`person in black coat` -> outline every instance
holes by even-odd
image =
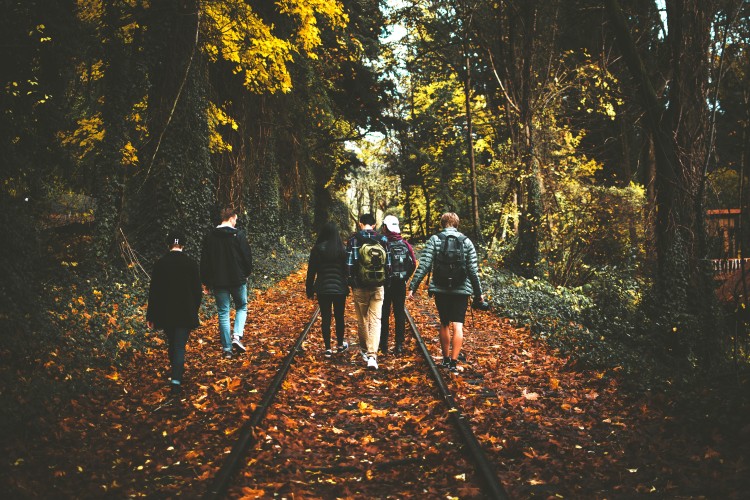
[[[174,393],[180,392],[184,370],[186,345],[190,331],[199,325],[198,311],[202,298],[201,282],[198,264],[183,252],[185,239],[180,233],[171,233],[168,239],[170,248],[168,253],[159,259],[154,266],[150,287],[146,318],[149,328],[163,329],[168,339],[168,352],[171,369],[170,389]]]
[[[309,257],[306,281],[306,295],[310,300],[316,295],[319,304],[322,324],[322,333],[325,346],[324,356],[332,357],[331,338],[331,326],[332,308],[335,321],[338,353],[348,350],[348,343],[344,338],[345,326],[344,319],[345,303],[348,291],[345,248],[336,224],[328,221],[321,229],[315,245],[312,249]]]
[[[240,353],[247,351],[242,341],[247,314],[247,279],[252,271],[252,256],[245,232],[236,228],[238,215],[234,209],[226,208],[221,211],[221,224],[211,230],[205,237],[202,248],[200,265],[201,277],[206,292],[212,291],[216,302],[220,337],[224,358],[231,359],[233,346]],[[234,329],[230,330],[230,301],[234,302],[235,312]]]

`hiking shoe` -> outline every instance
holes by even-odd
[[[451,361],[449,357],[446,357],[444,356],[441,364],[439,365],[443,368],[449,368],[450,366],[450,361]]]
[[[367,368],[371,370],[378,370],[378,364],[376,358],[373,356],[369,356],[367,362]]]
[[[457,360],[460,362],[464,362],[466,361],[466,357],[463,351],[460,351],[458,355]]]
[[[331,358],[332,356],[332,350],[329,348],[324,351],[324,356],[327,358]]]
[[[348,342],[347,341],[343,341],[343,343],[339,344],[337,350],[338,353],[340,354],[348,350],[349,346]]]
[[[232,359],[233,357],[233,355],[231,351],[224,351],[223,354],[223,358],[226,359]]]
[[[449,362],[449,371],[452,373],[458,373],[457,364],[457,360],[452,360],[452,358]]]
[[[232,346],[238,351],[243,353],[247,351],[245,347],[242,343],[240,338],[234,338],[232,342]]]

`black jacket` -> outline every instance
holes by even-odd
[[[309,298],[312,298],[313,294],[348,295],[346,263],[346,255],[342,246],[340,259],[333,260],[323,251],[325,243],[321,243],[314,246],[311,251],[308,263],[306,286],[306,293]]]
[[[252,254],[244,232],[228,226],[220,226],[211,230],[206,236],[203,243],[200,264],[202,281],[208,288],[227,288],[240,286],[244,283],[252,271]]]
[[[181,251],[170,251],[156,262],[154,268],[150,285],[146,319],[158,328],[169,328],[173,327],[194,328],[199,326],[198,311],[202,298],[201,282],[197,263]]]

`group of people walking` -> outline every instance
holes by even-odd
[[[375,230],[376,220],[370,213],[359,217],[359,229],[348,241],[345,248],[335,224],[329,223],[324,226],[310,255],[305,289],[309,299],[316,296],[321,310],[322,328],[326,358],[333,354],[330,331],[332,315],[336,325],[337,352],[344,352],[349,347],[345,338],[344,313],[346,298],[351,288],[358,325],[358,337],[361,354],[369,369],[378,370],[378,354],[388,354],[391,309],[394,314],[395,345],[392,352],[397,355],[403,352],[405,329],[405,300],[411,298],[428,273],[432,272],[428,293],[434,297],[440,320],[439,336],[443,358],[442,365],[455,373],[463,339],[463,327],[469,297],[474,297],[473,307],[487,309],[478,275],[478,263],[476,250],[471,240],[458,231],[459,217],[451,212],[441,215],[442,231],[429,238],[419,263],[411,245],[402,238],[398,219],[392,215],[385,216],[379,233]]]
[[[378,370],[378,356],[389,353],[390,315],[394,316],[394,346],[390,352],[398,356],[403,352],[406,320],[405,305],[428,274],[432,273],[428,292],[434,297],[440,319],[439,333],[444,367],[455,372],[463,338],[463,325],[469,297],[473,296],[476,308],[486,306],[479,281],[476,250],[471,241],[458,231],[459,219],[455,213],[445,213],[441,218],[442,231],[428,239],[419,263],[410,243],[402,237],[398,219],[391,214],[385,217],[378,232],[374,216],[370,213],[359,216],[359,229],[344,243],[336,223],[328,222],[320,230],[309,257],[305,287],[307,298],[317,300],[320,309],[325,358],[334,356],[330,327],[335,323],[336,353],[343,353],[350,347],[345,336],[345,306],[350,290],[358,323],[358,342],[362,357],[368,369]],[[173,394],[181,391],[185,361],[185,350],[190,331],[199,325],[198,311],[204,294],[213,294],[216,303],[223,358],[228,359],[247,350],[242,342],[247,313],[247,280],[253,269],[252,255],[246,234],[237,228],[237,214],[232,208],[221,211],[221,223],[210,231],[203,240],[199,265],[184,253],[186,238],[180,233],[171,233],[167,241],[169,251],[156,262],[152,275],[146,319],[149,327],[165,330],[170,364],[170,387]],[[230,310],[233,302],[235,310],[234,326],[230,325]]]
[[[150,328],[163,329],[167,337],[170,366],[170,388],[173,393],[181,392],[184,371],[185,349],[190,331],[199,325],[198,312],[204,294],[212,293],[216,303],[223,358],[231,359],[234,351],[244,353],[246,349],[242,341],[247,314],[247,280],[253,269],[252,254],[245,232],[236,228],[238,216],[235,210],[227,208],[220,212],[221,223],[210,231],[204,238],[201,251],[200,265],[182,252],[187,242],[181,233],[171,233],[167,240],[169,251],[156,262],[151,279],[146,319]],[[232,301],[235,309],[234,328],[230,324],[230,313]]]

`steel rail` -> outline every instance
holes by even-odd
[[[240,428],[239,436],[226,460],[215,477],[213,483],[202,498],[216,500],[224,497],[230,485],[232,478],[239,468],[243,459],[255,441],[254,429],[261,423],[288,373],[293,360],[296,355],[301,349],[302,344],[307,336],[318,316],[320,311],[318,307],[293,347],[287,355],[267,390],[261,402],[254,411],[250,419]]]
[[[417,343],[428,364],[430,372],[438,387],[449,409],[449,415],[464,441],[468,452],[475,465],[476,469],[480,476],[483,489],[486,496],[493,499],[506,500],[510,498],[498,478],[494,468],[487,458],[470,425],[455,401],[420,334],[412,316],[409,311],[405,310],[407,318],[414,334]]]

